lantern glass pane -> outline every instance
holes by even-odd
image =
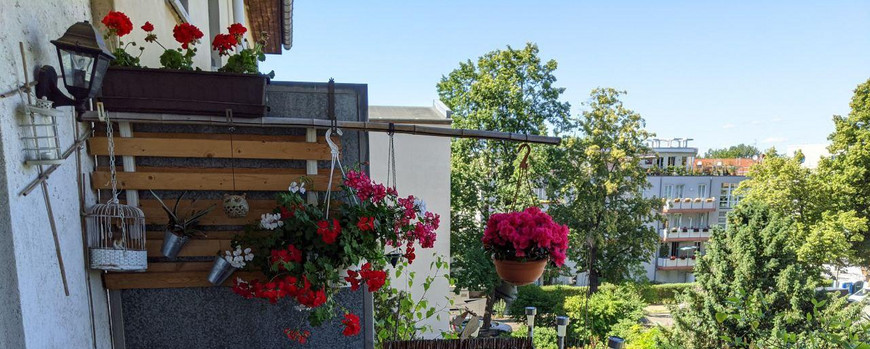
[[[84,54],[64,49],[60,49],[60,55],[65,85],[79,89],[88,90],[91,82],[94,69],[94,57]]]

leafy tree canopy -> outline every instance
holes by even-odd
[[[569,256],[577,262],[578,269],[585,270],[590,266],[589,282],[593,293],[602,279],[618,283],[639,272],[641,263],[647,260],[659,244],[659,235],[648,223],[660,218],[655,213],[662,203],[659,199],[643,198],[643,191],[648,185],[645,171],[638,165],[644,155],[650,153],[644,142],[653,135],[644,129],[645,123],[639,114],[626,108],[619,99],[623,92],[608,88],[600,88],[592,91],[589,101],[585,105],[589,108],[575,121],[582,135],[576,137],[565,137],[560,147],[550,149],[551,176],[548,193],[554,202],[549,211],[556,221],[568,225],[571,230]]]
[[[743,144],[732,146],[726,148],[710,149],[704,154],[704,158],[751,158],[755,155],[761,155],[761,151],[757,148],[755,146]]]

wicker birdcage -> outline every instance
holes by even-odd
[[[90,268],[99,270],[120,271],[143,271],[147,269],[147,258],[144,214],[139,208],[118,203],[113,199],[107,204],[97,204],[90,208],[86,216],[86,221],[90,255]]]

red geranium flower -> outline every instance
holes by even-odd
[[[284,330],[285,334],[290,340],[295,341],[301,344],[305,344],[310,336],[310,331],[308,330],[301,331],[297,330],[293,330],[288,328]]]
[[[203,37],[203,33],[195,26],[189,23],[182,23],[175,26],[173,30],[173,35],[176,41],[182,44],[182,49],[188,49],[190,44],[195,44]]]
[[[374,230],[374,217],[361,217],[357,223],[357,227],[362,231],[367,231]]]
[[[228,27],[229,34],[233,36],[239,37],[245,34],[247,30],[242,24],[238,23],[234,23]]]
[[[336,239],[341,232],[341,228],[338,221],[333,218],[332,227],[330,227],[330,223],[326,221],[321,221],[317,223],[318,227],[317,234],[321,236],[322,240],[327,244],[331,244],[335,243]]]
[[[145,21],[147,22],[140,28],[143,30],[147,32],[150,32],[154,30],[154,26],[149,22]]]
[[[359,318],[357,315],[350,313],[346,313],[342,322],[346,327],[342,332],[344,336],[352,336],[357,335],[360,331],[361,327],[359,323]]]
[[[113,34],[121,37],[131,32],[133,27],[129,17],[122,12],[116,11],[111,11],[100,21],[109,29],[110,35]]]
[[[347,270],[348,276],[344,279],[351,284],[351,289],[354,291],[358,290],[362,280],[359,278],[359,274],[357,271],[351,270]]]
[[[220,55],[228,55],[230,51],[234,49],[237,44],[237,40],[233,35],[227,34],[217,34],[214,39],[212,45],[213,50],[218,51]],[[283,217],[283,211],[287,209],[282,206],[282,215]]]

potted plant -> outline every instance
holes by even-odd
[[[682,255],[678,258],[680,258],[680,260],[686,260],[687,256],[686,258],[686,255]]]
[[[167,214],[169,221],[165,228],[164,238],[162,248],[162,252],[165,257],[171,258],[175,258],[183,246],[193,237],[201,237],[205,235],[196,228],[200,219],[211,211],[214,207],[214,205],[201,210],[192,210],[188,216],[181,215],[178,211],[179,203],[187,192],[183,192],[177,199],[171,210],[160,197],[151,190],[152,194]]]
[[[692,228],[693,232],[699,232],[700,230],[700,228],[696,227],[694,227]]]
[[[710,226],[705,226],[707,227],[702,228],[702,232],[708,232],[710,228],[708,227]]]
[[[308,312],[307,321],[310,326],[319,326],[335,316],[341,316],[344,336],[353,336],[360,332],[359,318],[340,307],[333,299],[345,282],[353,292],[364,286],[370,292],[375,292],[384,285],[388,276],[386,266],[394,258],[401,258],[413,264],[416,248],[433,248],[441,216],[427,211],[423,201],[413,196],[400,197],[395,190],[373,181],[364,172],[348,171],[337,195],[343,196],[343,203],[337,210],[333,205],[331,210],[308,202],[299,187],[291,185],[288,192],[277,194],[276,207],[271,213],[263,214],[258,225],[250,227],[233,241],[243,246],[250,246],[255,256],[248,264],[261,270],[266,276],[265,280],[244,280],[237,278],[233,285],[233,292],[247,299],[264,299],[274,304],[286,299],[296,301],[298,309]]]
[[[677,233],[678,231],[679,230],[675,227],[674,227],[670,229],[670,232],[673,233]]]
[[[194,59],[198,51],[197,46],[204,34],[194,25],[187,23],[178,24],[173,29],[173,37],[181,47],[167,47],[160,43],[154,31],[154,25],[148,22],[141,26],[146,42],[158,45],[164,52],[160,55],[161,70],[140,67],[138,58],[124,52],[125,48],[136,43],[121,46],[120,37],[133,31],[133,25],[122,12],[110,12],[104,19],[108,41],[114,43],[116,38],[119,43],[114,51],[117,58],[112,64],[103,78],[101,100],[108,110],[130,112],[211,115],[224,116],[227,109],[232,109],[235,117],[261,117],[266,115],[265,90],[269,77],[257,72],[257,62],[265,60],[261,45],[266,36],[261,36],[261,41],[231,56],[230,42],[241,43],[247,29],[239,23],[228,26],[229,34],[218,34],[213,48],[223,55],[228,55],[227,64],[216,72],[206,72],[193,67]],[[139,46],[140,54],[144,47]]]
[[[208,277],[209,282],[215,285],[221,285],[234,272],[245,267],[247,263],[253,260],[254,256],[250,248],[242,249],[241,245],[236,245],[236,250],[227,250],[224,255],[220,255],[216,256],[213,266]]]
[[[507,282],[519,286],[530,284],[541,276],[549,259],[558,267],[564,264],[567,242],[568,228],[553,221],[549,215],[536,207],[529,207],[525,211],[494,214],[488,220],[482,241],[487,252],[491,253],[498,275]]]
[[[696,260],[696,255],[693,254],[691,257],[692,260]]]
[[[672,255],[670,257],[669,255],[669,259],[672,261],[675,261],[676,260],[676,256]]]
[[[688,232],[688,228],[684,226],[685,227],[681,227],[681,232]]]

